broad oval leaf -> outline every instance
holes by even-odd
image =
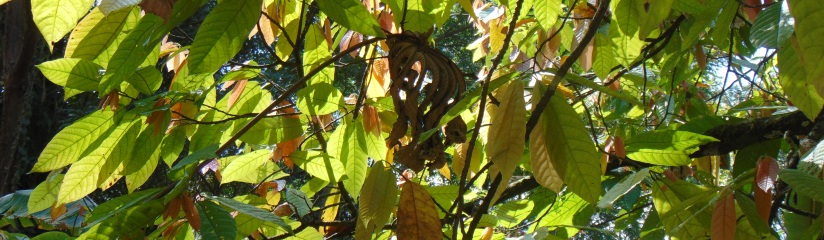
[[[101,94],[106,94],[114,89],[119,88],[121,83],[134,74],[138,68],[150,55],[156,47],[159,51],[158,44],[161,39],[157,31],[163,24],[163,19],[154,15],[150,14],[141,18],[137,25],[119,44],[116,50],[109,61],[106,67],[107,70],[101,81],[101,85],[99,90]]]
[[[365,35],[380,37],[384,37],[383,31],[377,21],[363,5],[360,1],[354,0],[316,0],[317,3],[321,11],[327,15],[333,20],[342,26]]]
[[[322,82],[318,83],[312,84],[302,89],[297,92],[297,102],[296,104],[298,108],[302,113],[312,115],[325,115],[333,112],[344,106],[343,96],[339,89],[328,83]]]
[[[337,182],[344,174],[344,168],[340,160],[322,152],[314,151],[296,151],[288,156],[294,161],[296,165],[300,165],[306,172],[327,182]]]
[[[685,166],[691,163],[689,155],[698,150],[699,146],[711,142],[719,141],[712,137],[686,131],[666,130],[659,130],[657,131],[645,132],[634,136],[626,141],[626,145],[627,157],[642,162],[659,165],[670,166]]]
[[[55,84],[68,88],[84,91],[90,91],[97,90],[100,80],[102,67],[90,61],[77,58],[63,58],[51,61],[50,61],[37,65],[38,68],[48,80]]]
[[[96,111],[70,125],[58,133],[49,143],[40,155],[31,172],[45,172],[61,168],[70,164],[80,159],[83,153],[87,148],[92,147],[92,143],[104,134],[114,123],[113,119],[114,113],[110,111]]]
[[[220,2],[207,16],[197,33],[190,49],[189,62],[188,67],[192,74],[208,73],[212,73],[218,70],[222,65],[233,57],[240,50],[247,38],[247,36],[259,18],[262,4],[262,0],[226,0]]]
[[[78,21],[88,12],[95,0],[33,0],[31,3],[31,9],[35,24],[47,42],[50,50],[54,49],[52,45],[58,42],[75,27]]]
[[[560,0],[535,0],[533,7],[534,14],[536,19],[538,23],[544,30],[548,30],[552,29],[558,19],[558,17],[562,10],[561,9],[562,5]]]
[[[328,149],[329,153],[334,157],[341,160],[345,169],[346,177],[343,181],[344,187],[351,196],[359,196],[364,181],[366,177],[368,159],[367,154],[368,148],[366,142],[367,134],[363,128],[361,119],[359,118],[353,122],[349,122],[339,125],[329,138]]]
[[[824,72],[824,68],[820,67],[821,62],[824,62],[824,41],[821,41],[822,35],[820,30],[822,26],[821,20],[824,15],[824,11],[821,11],[820,1],[814,0],[788,0],[789,10],[795,21],[795,35],[798,40],[797,52],[806,71],[806,78],[820,89],[824,88],[824,84],[818,81]]]
[[[593,142],[580,117],[570,104],[561,96],[551,96],[550,103],[541,114],[541,120],[544,127],[544,133],[547,150],[550,155],[550,159],[558,172],[571,191],[590,203],[595,204],[601,194],[600,173],[600,155],[596,150]]]
[[[269,145],[278,143],[301,136],[304,132],[306,128],[306,123],[300,119],[296,118],[282,117],[278,117],[274,118],[265,118],[256,124],[245,134],[240,137],[240,140],[247,143]],[[244,126],[246,122],[238,122],[235,124],[244,123],[238,126]]]
[[[196,203],[195,205],[200,216],[200,233],[203,239],[235,239],[237,229],[233,219],[229,212],[211,201],[205,201]]]
[[[64,174],[51,174],[45,181],[41,182],[38,186],[34,188],[29,197],[27,206],[29,214],[32,214],[47,209],[53,205],[56,199],[59,189],[59,187],[62,182]]]
[[[140,17],[140,11],[135,8],[124,9],[105,15],[99,7],[92,10],[72,31],[66,46],[65,57],[69,58],[79,58],[87,60],[94,60],[99,57],[103,60],[99,55],[110,55],[116,48],[115,43],[121,41],[136,24]],[[102,65],[106,65],[110,56],[106,56],[104,61],[95,61]]]
[[[822,98],[821,93],[824,93],[823,88],[806,78],[807,71],[804,67],[799,55],[793,47],[788,46],[778,49],[778,65],[781,70],[779,73],[779,81],[785,93],[792,102],[796,106],[810,119],[815,119],[818,115],[824,105],[824,98]]]
[[[402,186],[401,196],[398,205],[398,220],[397,233],[398,239],[442,239],[441,224],[438,214],[438,211],[431,197],[423,187],[411,181],[406,181]]]

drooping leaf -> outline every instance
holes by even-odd
[[[627,156],[632,159],[639,161],[658,165],[671,166],[684,166],[692,163],[688,155],[697,151],[699,146],[711,142],[718,141],[717,139],[707,136],[690,132],[670,130],[659,130],[657,131],[645,132],[632,137],[626,141],[626,146]]]
[[[220,197],[218,196],[213,196],[209,198],[211,198],[222,204],[223,204],[233,209],[261,220],[274,223],[280,226],[288,232],[292,234],[292,228],[287,224],[278,216],[270,212],[256,207],[251,205],[240,202],[234,199]]]
[[[262,0],[226,0],[219,3],[207,16],[199,28],[194,40],[190,49],[189,62],[188,66],[192,74],[209,73],[217,71],[222,65],[233,57],[242,47],[248,34],[259,18],[261,10]]]
[[[236,226],[229,212],[211,201],[202,201],[195,204],[196,207],[200,216],[200,234],[205,239],[234,239],[236,236]]]
[[[633,173],[628,176],[622,181],[611,188],[598,203],[597,206],[599,208],[611,208],[613,203],[619,198],[625,195],[642,181],[647,176],[649,172],[649,168],[645,168],[641,170]]]
[[[541,185],[557,193],[559,193],[564,184],[563,180],[557,168],[553,163],[549,150],[550,147],[546,141],[548,138],[543,121],[538,121],[530,135],[529,145],[530,155],[530,162],[535,180]],[[541,88],[535,88],[533,92],[533,96],[540,96]]]
[[[751,40],[755,46],[770,48],[776,49],[786,45],[794,30],[793,28],[792,21],[789,11],[784,4],[773,4],[758,15],[750,31]]]
[[[54,44],[58,42],[75,27],[77,23],[88,11],[94,2],[93,0],[60,0],[56,1],[40,0],[35,0],[31,2],[31,9],[35,24],[38,28],[45,39],[50,50],[52,50]]]
[[[302,113],[312,115],[325,115],[333,112],[344,106],[343,95],[337,88],[328,83],[315,83],[302,89],[297,92],[297,102],[296,104],[298,108]]]
[[[398,205],[398,220],[397,233],[398,239],[438,239],[442,238],[441,227],[441,223],[438,215],[438,211],[431,197],[426,190],[416,183],[407,180],[402,186],[401,196]]]
[[[83,155],[87,148],[92,148],[96,147],[95,141],[109,130],[108,129],[114,125],[113,117],[114,113],[110,111],[96,111],[85,117],[78,120],[62,130],[52,139],[40,155],[31,172],[45,172],[61,168],[70,164],[80,159]]]
[[[396,179],[394,174],[391,170],[386,168],[383,161],[377,161],[371,168],[363,184],[362,192],[367,192],[373,194],[364,194],[360,199],[357,224],[356,223],[355,239],[371,239],[372,234],[377,230],[382,229],[383,226],[389,222],[389,217],[395,204],[397,193],[397,189],[395,183]]]
[[[309,28],[306,34],[306,40],[304,41],[305,49],[303,55],[304,67],[303,65],[304,72],[309,72],[320,67],[320,64],[332,57],[332,54],[325,36],[323,32],[319,26],[315,24],[309,26]],[[333,83],[335,74],[335,66],[328,65],[312,77],[309,82],[310,85],[323,82],[324,83]]]
[[[601,194],[600,179],[600,154],[596,152],[595,145],[579,116],[568,102],[561,96],[555,95],[550,99],[550,103],[543,112],[540,120],[543,124],[545,140],[550,159],[558,172],[571,191],[590,203],[595,204]]]
[[[101,75],[100,71],[104,69],[102,67],[90,61],[77,58],[63,58],[51,61],[50,61],[37,65],[38,68],[48,80],[55,84],[68,88],[84,91],[90,91],[97,90]]]
[[[253,152],[241,155],[233,159],[221,172],[222,177],[221,182],[223,184],[235,181],[248,183],[257,184],[266,180],[271,180],[274,175],[279,169],[275,162],[270,160],[271,154],[271,150],[264,149],[253,151]]]
[[[330,0],[318,0],[317,3],[321,11],[327,15],[337,23],[344,27],[363,34],[366,35],[378,37],[384,37],[383,31],[377,21],[362,4],[361,2],[354,0],[344,0],[340,1]]]
[[[487,111],[489,112],[491,125],[489,128],[486,151],[489,161],[493,163],[489,170],[490,176],[494,179],[499,173],[502,177],[502,182],[491,202],[495,202],[502,193],[517,167],[524,150],[525,142],[526,105],[525,107],[523,84],[519,81],[513,81],[497,90],[494,94],[496,99],[500,100],[500,105],[490,104],[487,105]]]
[[[736,235],[736,231],[737,219],[734,195],[727,193],[728,194],[715,203],[712,220],[712,226],[711,233],[712,239],[734,240]]]

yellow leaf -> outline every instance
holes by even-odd
[[[500,173],[502,176],[502,181],[495,194],[491,202],[495,202],[505,188],[516,168],[522,156],[525,145],[525,137],[526,111],[523,86],[521,82],[516,80],[510,82],[496,90],[494,94],[496,99],[500,101],[500,105],[491,104],[487,105],[487,111],[489,112],[491,125],[489,127],[487,149],[487,154],[488,158],[493,164],[490,168],[489,175],[493,180]]]
[[[502,20],[501,19],[490,21],[489,39],[490,49],[490,53],[496,54],[503,48],[503,44],[505,36],[505,32],[504,34],[503,31],[504,24]]]
[[[557,172],[555,167],[550,159],[550,155],[548,151],[545,133],[543,124],[540,120],[534,128],[532,133],[530,136],[530,162],[533,170],[533,174],[537,182],[541,185],[557,193],[559,193],[564,184],[563,180]]]
[[[334,221],[337,216],[341,194],[335,194],[330,196],[326,199],[326,203],[325,205],[327,208],[323,210],[323,213],[321,217],[322,222],[330,222]],[[323,227],[318,229],[321,233],[325,233],[328,227]]]
[[[438,211],[431,197],[423,187],[411,181],[406,181],[402,186],[400,200],[398,205],[397,236],[399,240],[408,239],[442,239],[441,224],[438,214]]]

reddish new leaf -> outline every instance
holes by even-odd
[[[725,197],[716,202],[713,213],[711,231],[711,238],[715,240],[731,240],[735,239],[736,229],[736,217],[734,195],[727,193]],[[724,191],[728,192],[728,190]]]
[[[768,157],[763,157],[758,160],[757,164],[755,180],[756,186],[765,192],[771,192],[775,185],[778,175],[779,168],[777,162],[774,158]]]
[[[201,223],[199,214],[196,208],[195,208],[193,199],[189,195],[184,193],[182,196],[182,205],[185,216],[187,220],[194,230],[200,232],[200,223]]]

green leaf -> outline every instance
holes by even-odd
[[[594,51],[595,53],[595,57],[592,68],[598,78],[606,80],[613,67],[619,65],[615,58],[612,48],[612,42],[607,34],[601,34],[600,31],[596,35],[594,40],[595,47]]]
[[[109,200],[102,203],[92,211],[90,215],[86,216],[86,220],[89,224],[89,226],[94,225],[108,218],[137,204],[143,203],[148,198],[154,195],[162,190],[162,188],[154,188],[123,195]]]
[[[219,147],[217,144],[213,144],[190,154],[184,158],[172,167],[169,171],[173,171],[184,167],[187,165],[195,163],[201,160],[216,158],[217,156],[215,153]]]
[[[298,233],[288,239],[303,240],[310,240],[325,239],[324,235],[314,228],[307,228]]]
[[[117,43],[121,42],[136,25],[140,17],[140,12],[138,8],[132,8],[124,9],[105,15],[100,8],[95,8],[82,20],[72,32],[68,40],[64,56],[67,58],[79,58],[92,61],[96,59],[104,60],[106,61],[95,61],[101,65],[107,65],[110,55],[113,54],[117,47]]]
[[[264,149],[237,156],[221,172],[222,177],[221,182],[223,184],[235,181],[248,183],[257,184],[266,180],[273,180],[275,176],[274,173],[281,171],[274,161],[270,161],[271,154],[271,150]]]
[[[781,169],[779,172],[779,178],[793,188],[794,192],[800,195],[809,197],[819,202],[824,202],[824,181],[814,176],[799,170],[791,169]]]
[[[212,73],[218,70],[222,65],[233,57],[243,46],[251,29],[258,22],[261,10],[262,0],[224,0],[219,3],[206,17],[196,35],[191,47],[191,53],[188,58],[189,62],[188,66],[192,74],[208,73]]]
[[[348,193],[356,199],[359,195],[366,176],[367,168],[367,154],[368,148],[366,142],[366,136],[368,133],[364,130],[361,117],[352,122],[347,122],[338,126],[329,138],[327,150],[335,158],[340,159],[345,169],[346,178],[343,179],[344,186]]]
[[[152,66],[140,68],[132,77],[126,79],[127,82],[133,86],[142,93],[147,94],[153,94],[160,86],[162,84],[163,78],[160,72]]]
[[[269,145],[278,143],[301,136],[305,131],[306,127],[306,123],[297,118],[283,117],[278,117],[274,118],[265,118],[256,124],[252,126],[248,132],[240,137],[240,140],[247,143]],[[243,126],[247,121],[236,122],[239,126]]]
[[[614,36],[619,32],[626,36],[632,36],[636,34],[640,26],[639,21],[639,17],[642,13],[639,11],[643,9],[643,5],[642,0],[618,0],[610,2],[613,14],[612,15],[612,21],[610,33],[610,36]],[[613,25],[617,30],[613,31]]]
[[[383,31],[377,21],[369,12],[360,1],[352,0],[318,0],[316,1],[321,11],[334,21],[344,27],[368,36],[384,37]]]
[[[590,203],[595,204],[601,194],[600,179],[600,155],[596,150],[593,142],[580,117],[570,104],[566,102],[562,95],[556,94],[542,113],[541,118],[544,128],[548,154],[553,165],[571,191]]]
[[[794,29],[791,23],[793,21],[789,13],[788,9],[784,8],[784,4],[774,4],[763,11],[761,11],[758,15],[750,31],[751,40],[754,46],[776,49],[786,45],[790,36],[793,34]]]
[[[137,5],[142,1],[138,0],[101,0],[99,8],[104,14],[108,15],[115,11],[123,9],[128,7]]]
[[[116,169],[122,160],[119,149],[123,148],[119,146],[122,138],[134,140],[134,127],[139,130],[139,120],[134,120],[121,123],[115,127],[107,137],[87,155],[82,158],[71,166],[67,172],[61,185],[56,204],[68,203],[82,198],[95,190],[102,181],[107,179]]]
[[[107,94],[111,91],[119,87],[122,82],[133,75],[154,49],[157,48],[160,40],[159,34],[157,31],[163,24],[163,19],[153,14],[150,14],[145,16],[140,20],[135,28],[118,44],[117,49],[112,56],[106,67],[107,71],[101,81],[100,94]]]
[[[499,206],[494,212],[499,221],[497,222],[501,225],[506,228],[510,228],[518,225],[523,222],[532,211],[534,206],[534,202],[530,200],[518,200],[505,203]]]
[[[234,199],[227,198],[216,196],[211,196],[210,198],[233,209],[261,220],[274,223],[280,226],[284,229],[289,233],[292,234],[292,229],[289,225],[284,222],[282,218],[278,216],[273,213],[256,207],[251,205],[240,202]]]
[[[806,71],[806,75],[810,82],[814,83],[819,90],[820,94],[824,85],[820,80],[824,72],[824,68],[821,67],[821,63],[824,62],[824,41],[821,40],[824,36],[820,30],[824,28],[824,24],[821,20],[824,16],[824,11],[821,11],[821,2],[814,0],[788,0],[789,9],[795,21],[795,35],[799,41],[796,50]]]
[[[160,148],[161,148],[161,157],[167,165],[167,166],[171,167],[178,158],[182,151],[185,144],[186,139],[185,128],[175,128],[168,134],[163,138]]]
[[[30,239],[33,240],[60,240],[69,239],[72,237],[67,234],[63,232],[56,231],[53,231],[49,232],[45,232]]]
[[[594,213],[594,208],[583,199],[573,194],[567,194],[563,199],[559,199],[556,203],[547,207],[548,213],[534,226],[546,226],[553,230],[559,228],[562,230],[557,233],[561,234],[560,238],[567,238],[572,237],[577,230],[572,228],[563,227],[563,226],[582,225],[586,225],[589,221],[588,217]]]
[[[362,192],[366,192],[371,194],[364,194],[360,199],[358,216],[355,233],[355,239],[370,239],[375,230],[379,230],[389,222],[389,218],[393,208],[395,207],[397,199],[397,195],[396,179],[394,174],[391,170],[386,168],[383,161],[379,161],[374,163],[365,180]]]
[[[626,34],[619,31],[618,25],[610,24],[609,35],[613,45],[613,53],[618,63],[624,66],[630,66],[640,55],[644,44],[643,40],[638,37],[637,32],[630,34]]]
[[[29,197],[27,206],[29,214],[36,213],[49,208],[54,204],[57,195],[59,190],[59,186],[62,182],[64,175],[62,174],[50,174],[48,178],[44,181],[39,184],[34,188]]]
[[[322,152],[314,151],[296,151],[289,155],[290,159],[292,159],[296,165],[300,166],[310,174],[323,180],[330,182],[337,182],[346,173],[340,160]]]
[[[154,148],[152,152],[150,157],[146,158],[147,159],[136,172],[128,175],[125,178],[126,185],[129,192],[133,192],[147,182],[154,172],[157,167],[159,163],[159,156],[160,148]]]
[[[645,168],[637,172],[635,172],[624,178],[624,180],[617,184],[612,187],[597,204],[597,208],[611,208],[614,202],[627,193],[640,183],[649,173],[649,168]]]
[[[31,3],[31,11],[36,25],[47,42],[50,50],[54,49],[52,45],[58,42],[76,26],[77,22],[88,12],[95,0],[33,0]]]
[[[61,168],[70,164],[80,159],[83,155],[86,149],[96,147],[93,143],[105,133],[114,125],[113,117],[114,113],[110,111],[95,111],[89,115],[76,121],[72,124],[60,131],[47,145],[39,157],[31,172],[45,172]]]
[[[718,48],[719,49],[729,49],[730,39],[730,34],[732,21],[734,20],[739,9],[739,4],[732,2],[727,2],[726,6],[722,9],[720,15],[718,16],[714,26],[711,30],[711,34],[710,36]]]
[[[397,27],[401,27],[405,30],[424,33],[430,30],[435,24],[435,16],[431,15],[431,13],[434,8],[433,3],[435,1],[413,0],[389,0],[386,1],[393,13],[395,13],[394,21]],[[403,24],[400,22],[406,20]],[[404,20],[402,16],[406,16]]]
[[[328,83],[315,83],[302,89],[297,92],[297,102],[296,104],[298,108],[302,113],[312,115],[325,115],[336,111],[344,106],[344,103],[342,93],[332,85]]]
[[[482,87],[478,87],[466,93],[464,97],[459,101],[451,108],[447,112],[441,119],[439,123],[440,126],[446,125],[449,122],[456,117],[460,116],[461,113],[467,110],[476,103],[480,99],[480,95],[482,91]],[[498,88],[513,79],[517,76],[518,72],[513,72],[498,77],[494,79],[489,82],[489,92],[493,92]],[[421,138],[421,142],[425,141],[428,137],[423,137],[427,133],[423,133]],[[433,129],[429,136],[433,133],[437,131],[436,129]]]
[[[316,24],[310,25],[306,34],[304,45],[303,61],[304,67],[303,65],[304,72],[309,72],[316,68],[320,67],[320,64],[332,57],[326,37],[320,27]],[[308,84],[310,85],[322,82],[332,84],[334,80],[335,67],[332,65],[327,65],[319,72],[311,78]]]
[[[155,134],[152,125],[144,128],[136,139],[131,152],[131,156],[123,160],[123,169],[121,174],[128,175],[134,173],[143,168],[144,165],[153,158],[159,158],[160,147],[164,136],[160,134]]]
[[[641,5],[636,6],[638,12],[640,13],[639,18],[639,38],[644,39],[655,29],[659,28],[662,21],[666,20],[670,13],[673,4],[673,0],[656,0],[654,1],[637,1],[636,3]]]
[[[634,136],[626,141],[626,145],[627,157],[638,161],[657,165],[672,166],[685,166],[691,163],[689,155],[698,150],[699,146],[711,142],[719,141],[712,137],[685,131],[665,130],[656,130],[658,131],[646,132]]]
[[[636,98],[628,95],[621,92],[618,92],[595,82],[582,77],[575,74],[568,74],[564,76],[568,81],[573,83],[582,85],[614,97],[616,97],[633,104],[639,106],[644,105]]]
[[[790,46],[786,46],[778,50],[779,82],[787,96],[798,109],[801,110],[808,119],[815,119],[818,115],[824,105],[824,100],[821,96],[823,88],[818,88],[816,84],[810,81],[806,76],[806,71],[795,49]]]
[[[297,214],[301,218],[307,214],[308,214],[312,207],[310,205],[311,201],[302,191],[294,189],[288,188],[286,191],[286,196],[285,198],[286,202],[290,203],[293,208]],[[324,185],[317,189],[319,190],[323,187],[327,185],[328,182],[320,179],[316,179]]]
[[[90,91],[97,90],[101,75],[102,67],[90,61],[77,58],[62,58],[56,60],[45,62],[36,66],[43,74],[47,79],[55,84],[68,88],[84,91]]]
[[[237,229],[233,219],[229,212],[211,201],[202,201],[195,204],[199,214],[201,228],[200,233],[203,239],[226,239],[228,240],[235,239]]]
[[[544,30],[549,31],[555,24],[561,11],[562,4],[560,0],[535,0],[533,7],[535,17],[538,23]]]

